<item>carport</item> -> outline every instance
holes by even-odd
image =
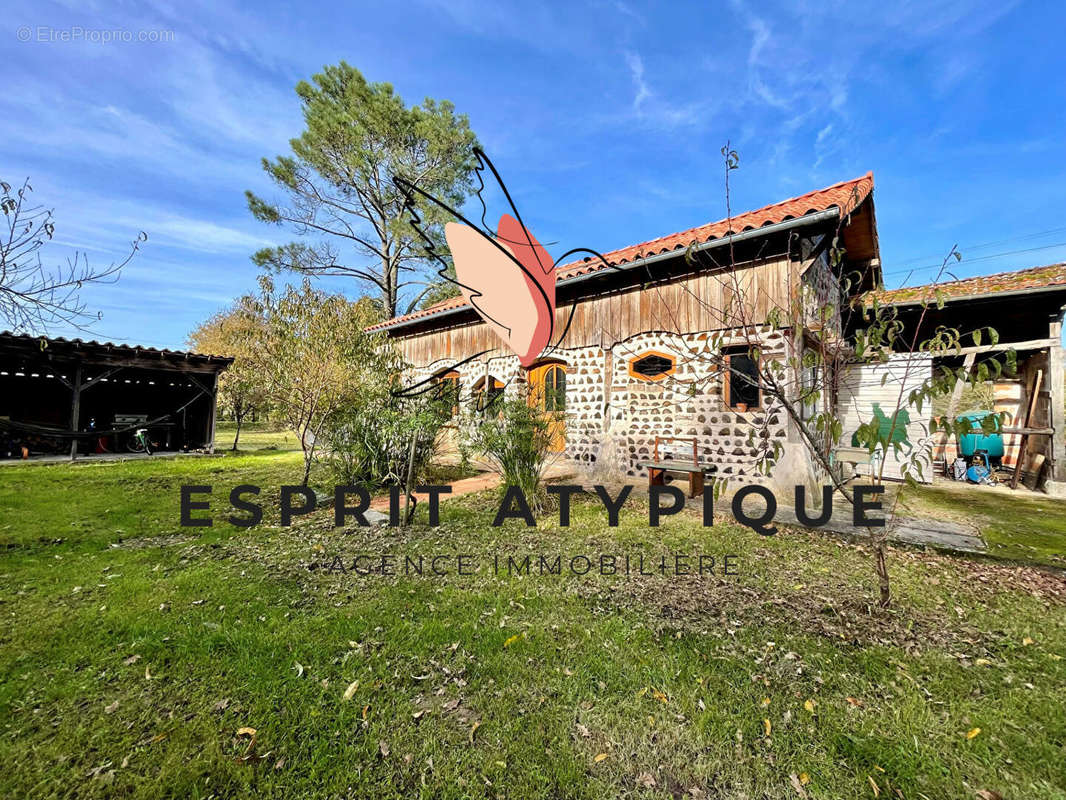
[[[1017,372],[993,380],[994,412],[1005,412],[1003,464],[1013,472],[1012,485],[1016,486],[1020,476],[1054,494],[1066,493],[1066,392],[1062,327],[1066,297],[1066,262],[1058,264],[947,282],[934,286],[912,287],[874,293],[882,304],[894,306],[905,326],[907,342],[918,329],[918,341],[932,337],[939,326],[967,332],[986,325],[997,330],[998,342],[990,342],[987,336],[978,344],[967,341],[955,352],[938,354],[933,365],[971,372],[984,357],[1001,357],[1010,349],[1016,354]],[[934,446],[934,464],[945,465],[955,458],[955,443],[940,435]],[[963,385],[959,383],[946,411],[948,418],[967,410],[958,407]]]
[[[218,375],[232,363],[232,358],[122,344],[0,332],[0,458],[68,454],[72,459],[80,455],[128,452],[135,429],[146,428],[157,449],[175,451],[213,451]]]

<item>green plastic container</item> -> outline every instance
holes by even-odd
[[[959,436],[959,448],[962,455],[966,457],[971,457],[978,451],[985,450],[990,458],[1002,458],[1004,451],[1003,436],[998,432],[1000,427],[998,418],[996,422],[996,433],[986,434],[982,431],[982,420],[986,417],[991,416],[995,413],[991,411],[972,411],[957,417],[957,421],[968,422],[976,433],[969,433]]]

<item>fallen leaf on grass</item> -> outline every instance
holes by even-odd
[[[772,729],[771,721],[767,718],[763,719],[765,734],[766,737],[770,737]]]
[[[804,788],[804,785],[801,777],[797,776],[795,773],[791,773],[789,777],[791,783],[798,795],[805,800],[810,797]]]
[[[1023,638],[1022,642],[1023,646],[1027,646],[1031,645],[1035,643],[1033,639],[1032,638],[1027,636]]]
[[[805,701],[804,706],[805,710],[811,713],[814,713],[815,706],[815,702],[812,698]]]
[[[993,790],[979,790],[976,794],[979,800],[1003,800],[1003,796],[999,793]]]
[[[368,718],[368,713],[371,705],[365,705],[362,710],[362,718],[365,722]]]
[[[845,699],[849,704],[855,707],[860,707],[863,705],[862,701],[853,697],[849,696]]]
[[[115,699],[115,701],[104,708],[105,713],[111,714],[118,709],[119,705],[119,701]]]
[[[213,711],[217,712],[221,712],[225,710],[229,706],[230,702],[230,698],[226,697],[216,702],[213,707]]]
[[[880,796],[880,789],[878,785],[872,776],[868,776],[868,780],[873,792],[875,798]]]
[[[966,740],[972,740],[981,733],[981,729],[979,727],[975,727],[968,731],[966,735]]]
[[[383,758],[387,758],[390,752],[389,744],[382,739],[379,743],[379,753]]]
[[[138,654],[135,654],[123,660],[123,665],[131,665],[137,662],[142,657]]]
[[[257,733],[256,729],[249,727],[242,727],[237,730],[236,734],[238,737],[243,736],[248,736],[249,740],[248,744],[243,754],[236,760],[241,761],[248,761],[253,757],[257,739]]]
[[[644,772],[639,775],[636,780],[638,786],[645,788],[654,788],[657,784],[653,775],[649,772]]]
[[[608,753],[598,753],[594,758],[594,763],[599,763],[603,761],[608,758]]]
[[[524,631],[508,638],[504,643],[504,648],[508,648],[519,641],[519,640],[524,639],[526,635]]]
[[[149,667],[146,665],[144,674],[145,680],[150,680],[152,679],[152,675],[150,674]]]
[[[357,679],[348,686],[343,694],[343,699],[346,701],[350,701],[358,689],[359,687],[359,682]]]
[[[298,663],[294,663],[293,668],[297,673],[298,678],[302,678],[306,669],[301,664],[297,662]]]
[[[578,732],[582,737],[587,738],[591,737],[591,734],[588,728],[584,725],[580,723],[576,723],[576,728]]]
[[[480,721],[474,723],[469,734],[469,740],[472,744],[475,738],[476,732],[481,725]]]

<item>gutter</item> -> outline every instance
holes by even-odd
[[[827,209],[791,219],[719,238],[699,244],[690,249],[694,252],[700,252],[767,235],[835,220],[839,218],[839,207],[833,206]],[[459,313],[474,310],[468,305],[462,305],[425,316],[392,324],[386,324],[371,330],[376,331],[391,331],[432,320],[436,320]],[[685,252],[682,248],[644,257],[618,266],[613,271],[628,271],[677,257]],[[603,276],[609,270],[603,268],[559,281],[555,287],[565,287]]]

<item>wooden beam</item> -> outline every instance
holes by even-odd
[[[941,358],[956,355],[964,355],[994,352],[1004,352],[1010,350],[1020,351],[1027,350],[1036,350],[1051,347],[1057,340],[1050,338],[1013,342],[1001,342],[994,345],[987,345],[963,347],[958,350],[935,354]]]
[[[120,370],[121,369],[117,367],[112,369],[106,370],[93,378],[83,383],[81,387],[83,391],[93,386],[102,380],[106,379]]]
[[[1047,455],[1050,461],[1049,468],[1050,479],[1057,482],[1066,482],[1066,409],[1066,389],[1064,371],[1064,354],[1061,341],[1062,327],[1062,311],[1050,319],[1049,334],[1053,342],[1049,350],[1049,373],[1048,377],[1050,392],[1049,409],[1047,425],[1054,430]]]
[[[1029,403],[1026,417],[1024,427],[1029,427],[1033,417],[1043,377],[1043,370],[1038,369],[1034,379],[1034,383],[1029,395]],[[1026,449],[1028,438],[1028,434],[1023,434],[1020,442],[1018,459],[1016,463],[1015,470],[1011,480],[1010,488],[1014,491],[1017,487],[1023,464],[1026,459]]]
[[[958,405],[967,382],[962,380],[958,380],[955,385],[945,415],[949,422],[954,423],[955,417],[958,410]],[[976,357],[976,352],[971,352],[966,354],[963,367],[966,371],[968,377],[971,373]],[[955,459],[948,459],[948,446],[953,442],[953,437],[948,433],[943,433],[945,438],[943,442],[945,462],[949,463]],[[955,452],[956,458],[958,455],[958,449],[956,445]]]

